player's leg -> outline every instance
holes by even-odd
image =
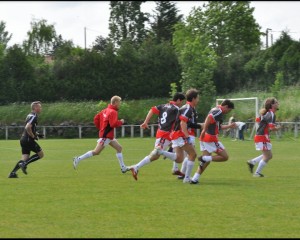
[[[190,176],[195,162],[196,156],[197,155],[194,147],[193,146],[193,145],[186,143],[182,148],[187,154],[188,155],[188,159],[186,165],[186,171],[184,172],[185,176],[183,180],[184,183],[192,181],[191,180],[191,176]]]
[[[263,169],[267,164],[270,159],[272,158],[272,154],[271,149],[269,150],[265,150],[261,151],[263,152],[262,156],[263,154],[263,159],[261,159],[255,172],[253,176],[257,177],[261,177],[265,176],[261,173]]]
[[[133,176],[137,181],[137,176],[139,169],[148,164],[158,159],[159,159],[160,155],[155,152],[154,154],[153,150],[149,155],[145,156],[141,161],[134,165],[130,167],[131,172],[132,171]],[[165,149],[170,143],[170,141],[166,139],[162,138],[157,138],[154,145],[155,150],[156,148]]]
[[[99,155],[101,151],[105,148],[105,146],[109,144],[110,140],[110,139],[105,138],[101,138],[97,140],[96,148],[95,146],[94,150],[91,150],[77,157],[74,157],[73,160],[73,165],[74,169],[76,169],[79,162],[85,159],[92,157],[96,155]]]
[[[122,173],[128,172],[129,168],[127,168],[124,162],[122,151],[122,147],[117,140],[118,139],[114,139],[110,141],[109,145],[115,149],[117,153],[116,154],[116,158],[117,156],[121,169]]]

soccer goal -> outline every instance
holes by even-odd
[[[258,102],[258,98],[256,97],[252,97],[248,98],[232,98],[228,100],[235,101],[241,101],[245,103],[242,105],[237,107],[235,103],[235,109],[237,109],[241,112],[243,112],[247,110],[249,110],[249,108],[252,108],[251,112],[255,115],[255,118],[259,116]],[[255,124],[253,124],[253,129],[252,127],[251,133],[249,139],[252,139],[253,135],[257,128],[257,124],[254,119]],[[221,101],[226,100],[224,99],[216,99],[216,105],[219,105]],[[249,105],[250,103],[250,106],[245,107],[245,105]],[[247,103],[249,104],[245,104],[246,103],[245,101],[249,102]],[[242,121],[245,122],[245,120]],[[254,113],[253,111],[254,109]],[[242,109],[239,109],[240,108]]]

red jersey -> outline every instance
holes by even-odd
[[[114,128],[120,127],[122,125],[122,121],[118,119],[118,109],[114,106],[110,104],[109,104],[107,108],[104,109],[94,116],[94,123],[97,128],[99,131],[99,138],[105,138],[114,139]]]

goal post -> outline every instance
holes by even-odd
[[[247,98],[226,98],[232,101],[237,101],[254,100],[255,102],[255,107],[254,105],[255,111],[255,113],[256,117],[255,115],[256,119],[259,115],[258,102],[258,97],[251,97]],[[255,122],[251,132],[250,139],[253,137],[254,132],[257,128],[257,123]],[[220,99],[216,99],[216,105],[219,105],[219,101],[223,101],[226,99],[222,99],[218,98]]]

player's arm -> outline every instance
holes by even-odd
[[[27,130],[28,135],[34,139],[36,137],[32,131],[32,124],[29,122],[28,122],[25,127],[26,132]]]
[[[180,121],[181,130],[184,134],[187,139],[189,136],[188,127],[187,126],[187,122],[183,120]]]
[[[203,127],[204,123],[193,123],[189,121],[187,124],[188,129],[189,128],[200,129]]]
[[[209,114],[206,118],[204,123],[202,129],[200,136],[200,139],[203,139],[205,135],[205,133],[207,130],[210,124],[211,120],[210,121],[210,116]]]
[[[234,122],[230,123],[232,124],[225,125],[221,125],[221,129],[224,130],[222,129],[236,128],[238,127],[236,123]]]
[[[112,128],[116,128],[121,126],[124,122],[124,119],[118,120],[118,116],[117,112],[111,112],[111,114],[109,116],[109,123]]]
[[[154,113],[152,108],[151,108],[148,113],[144,121],[140,126],[140,127],[144,129],[149,128],[148,124],[150,120]]]

